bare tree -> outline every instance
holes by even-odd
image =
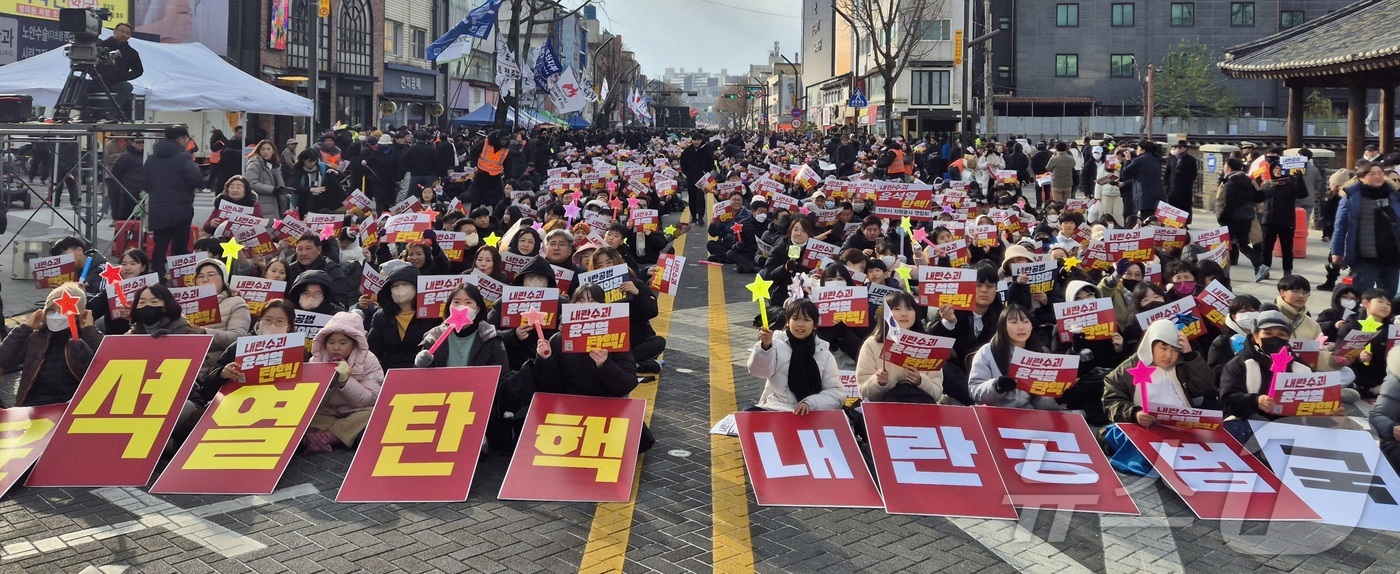
[[[605,127],[610,125],[610,118],[619,103],[628,96],[628,89],[638,69],[638,64],[626,49],[622,41],[618,38],[602,49],[593,59],[594,83],[600,90],[605,81],[609,89],[601,100],[593,119],[593,125]]]
[[[884,104],[887,108],[886,134],[895,134],[895,120],[892,107],[896,82],[911,61],[925,57],[932,48],[923,38],[943,12],[944,0],[834,0],[833,8],[852,25],[860,40],[858,46],[870,46],[870,54],[874,68],[869,75],[879,75],[884,81]]]
[[[507,43],[510,49],[514,51],[519,64],[522,78],[516,80],[511,96],[501,96],[501,104],[496,108],[495,125],[497,129],[505,127],[508,116],[508,108],[513,107],[519,110],[524,81],[533,81],[533,70],[534,62],[528,61],[529,41],[537,26],[549,26],[580,11],[592,1],[586,0],[574,9],[567,9],[556,0],[509,0],[509,17],[507,33]],[[501,34],[501,23],[498,21],[496,33]]]
[[[722,113],[721,118],[725,127],[738,127],[738,119],[746,115],[748,111],[750,101],[748,91],[742,86],[726,86],[714,105],[714,111]]]

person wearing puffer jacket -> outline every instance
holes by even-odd
[[[462,307],[469,309],[473,316],[472,321],[461,329],[450,333],[450,338],[434,352],[429,351],[440,338],[449,335],[450,326],[445,322],[429,331],[423,338],[422,349],[415,358],[415,368],[452,367],[499,367],[497,391],[487,423],[486,440],[500,452],[512,452],[515,439],[515,420],[505,418],[507,413],[520,410],[503,383],[512,373],[506,348],[500,331],[487,320],[485,301],[476,285],[461,284],[449,294],[447,309]]]
[[[943,371],[915,371],[881,359],[881,351],[891,329],[888,319],[881,322],[872,335],[865,339],[860,349],[857,362],[856,375],[861,397],[868,401],[919,403],[937,403],[943,394]],[[918,318],[918,306],[913,297],[906,292],[898,291],[889,294],[884,301],[884,307],[899,329],[923,333],[924,329]]]
[[[766,380],[764,389],[757,403],[748,410],[787,411],[802,416],[813,410],[833,410],[843,408],[845,395],[839,380],[838,365],[827,343],[815,335],[819,313],[815,304],[809,299],[791,299],[784,305],[785,330],[776,334],[767,329],[760,329],[760,340],[751,348],[746,367],[751,376]]]
[[[81,285],[70,281],[52,290],[47,297],[43,308],[32,312],[25,323],[11,330],[0,345],[0,365],[7,371],[22,370],[12,406],[33,406],[65,402],[71,399],[89,367],[103,336],[92,324],[92,314],[86,308],[86,302]],[[60,312],[56,301],[65,293],[77,299],[79,338],[72,338],[69,318]]]
[[[1144,410],[1141,387],[1135,385],[1129,370],[1137,367],[1140,361],[1155,368],[1147,386],[1148,406],[1157,405],[1190,408],[1217,409],[1219,404],[1214,385],[1214,376],[1203,357],[1192,349],[1189,339],[1183,336],[1175,323],[1167,318],[1153,322],[1146,329],[1135,354],[1128,358],[1105,377],[1103,404],[1110,423],[1136,423],[1145,427],[1156,423],[1155,418]]]
[[[409,265],[404,265],[385,276],[385,282],[378,294],[378,300],[382,306],[374,313],[368,336],[369,348],[379,359],[384,369],[403,368],[411,367],[424,335],[440,322],[436,320],[416,317],[417,282],[419,275],[418,270]]]
[[[252,217],[263,218],[264,214],[259,203],[259,195],[252,191],[248,180],[241,175],[234,175],[225,181],[223,189],[215,198],[213,209],[208,219],[203,226],[203,231],[207,234],[217,236],[219,227],[227,221],[222,207],[225,203],[251,209],[249,213]]]
[[[1025,307],[1012,303],[1000,314],[995,336],[973,356],[969,373],[969,394],[975,404],[1016,408],[1027,408],[1041,410],[1064,410],[1063,406],[1052,397],[1036,396],[1018,388],[1016,381],[1008,375],[1014,347],[1034,352],[1046,352],[1034,336],[1031,317]]]
[[[378,397],[384,381],[384,371],[377,357],[370,352],[362,321],[358,315],[346,312],[334,315],[317,334],[312,344],[312,355],[308,363],[336,363],[336,371],[329,390],[309,425],[305,440],[311,452],[330,452],[337,441],[347,447],[352,447],[368,425],[372,409]]]
[[[214,363],[238,338],[249,334],[252,326],[252,318],[246,302],[243,298],[232,293],[225,280],[227,273],[223,262],[211,258],[200,261],[195,267],[195,279],[196,285],[212,284],[217,294],[220,321],[201,327],[192,327],[195,333],[208,334],[214,337],[206,358],[205,369],[200,372],[201,377],[208,374]]]

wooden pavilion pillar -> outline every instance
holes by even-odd
[[[1286,148],[1302,148],[1304,129],[1304,108],[1305,96],[1303,86],[1297,81],[1287,82],[1288,94],[1287,127],[1287,135]]]
[[[1396,86],[1392,85],[1380,89],[1380,103],[1379,122],[1380,126],[1379,145],[1382,154],[1388,154],[1396,152],[1395,145],[1395,106]]]
[[[1346,168],[1353,168],[1358,160],[1362,157],[1365,144],[1365,134],[1367,91],[1359,79],[1352,79],[1348,87],[1349,92],[1347,126]]]

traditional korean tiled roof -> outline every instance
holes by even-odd
[[[1400,19],[1400,0],[1361,0],[1304,24],[1255,41],[1226,49],[1226,60],[1217,65],[1229,77],[1278,79],[1299,77],[1343,75],[1376,70],[1400,70],[1400,35],[1395,31]]]

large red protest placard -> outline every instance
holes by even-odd
[[[4,495],[17,482],[45,450],[67,407],[66,402],[35,407],[19,407],[0,410],[0,496]]]
[[[560,312],[561,320],[562,351],[566,353],[585,353],[597,350],[604,350],[610,352],[625,352],[631,349],[629,305],[624,303],[603,304],[599,303],[589,304],[563,304]]]
[[[37,487],[90,486],[146,486],[168,440],[212,341],[209,335],[170,335],[157,340],[145,335],[105,336],[44,454],[25,484]]]
[[[889,513],[1016,520],[1016,513],[974,409],[955,406],[866,402],[864,406],[869,443],[876,474],[880,479],[885,510]]]
[[[970,251],[967,239],[963,238],[959,238],[945,243],[933,245],[930,257],[934,259],[948,258],[948,267],[953,268],[963,268],[968,265],[970,258]],[[945,224],[954,222],[944,222]]]
[[[994,459],[1014,505],[1025,508],[1056,508],[1068,510],[1118,514],[1139,514],[1138,509],[1129,496],[1082,415],[1073,413],[977,406],[975,410]]]
[[[417,277],[417,285],[416,318],[423,319],[440,319],[446,315],[444,311],[450,294],[466,278],[462,275],[430,275]]]
[[[1281,372],[1275,375],[1268,394],[1275,401],[1276,405],[1271,414],[1278,416],[1330,416],[1341,406],[1341,392],[1342,388],[1341,373],[1335,371],[1302,373]]]
[[[869,297],[867,288],[863,286],[840,286],[825,286],[815,289],[812,294],[813,302],[818,306],[820,327],[830,327],[842,322],[849,327],[869,327]]]
[[[302,377],[301,367],[306,358],[306,335],[300,332],[293,332],[288,334],[240,337],[235,342],[234,364],[247,384],[266,384],[294,380]]]
[[[502,499],[587,502],[625,502],[630,500],[646,403],[643,399],[592,397],[543,393],[535,393],[525,423],[498,497]]]
[[[330,363],[304,364],[295,379],[263,384],[255,381],[227,383],[206,409],[194,429],[152,487],[151,492],[157,494],[265,494],[273,492],[329,388],[335,365]]]
[[[735,420],[746,466],[758,504],[768,506],[793,506],[879,508],[882,504],[879,493],[861,454],[844,413],[838,410],[818,410],[801,417],[787,412],[735,412]]]
[[[508,286],[503,289],[500,301],[501,328],[512,329],[520,326],[527,321],[522,317],[523,313],[537,310],[545,313],[544,323],[540,326],[546,329],[554,329],[557,322],[559,310],[559,290],[554,288],[537,288]]]
[[[1154,243],[1156,247],[1165,251],[1169,251],[1181,249],[1186,245],[1188,238],[1188,231],[1184,229],[1161,226],[1159,227],[1152,227],[1154,234]]]
[[[1228,245],[1230,241],[1230,237],[1228,227],[1219,227],[1214,229],[1189,232],[1190,242],[1205,247],[1208,251],[1222,245]]]
[[[925,266],[918,266],[917,271],[917,295],[921,305],[936,308],[949,304],[955,310],[969,311],[974,309],[977,286],[975,269],[959,269]]]
[[[1189,430],[1156,425],[1145,428],[1135,424],[1121,423],[1117,425],[1153,467],[1199,518],[1211,520],[1317,520],[1319,516],[1225,430]]]
[[[942,366],[951,355],[953,349],[954,339],[946,337],[924,334],[902,329],[890,329],[882,346],[881,360],[888,362],[905,369],[921,371],[934,371],[941,370]]]
[[[285,281],[272,280],[246,276],[234,276],[229,287],[246,301],[250,314],[254,317],[259,317],[268,302],[285,296],[287,285]]]
[[[462,502],[468,497],[500,374],[500,366],[422,369],[395,369],[388,373],[367,427],[336,498],[337,502]]]
[[[448,261],[454,263],[460,263],[464,260],[466,249],[466,234],[461,232],[439,231],[436,234],[438,244]]]
[[[629,214],[629,222],[632,230],[640,232],[655,232],[659,229],[660,216],[658,210],[650,209],[634,209]]]
[[[667,253],[663,253],[659,255],[650,286],[653,291],[659,294],[664,293],[673,295],[678,294],[680,278],[686,261],[686,257]]]
[[[1075,334],[1082,335],[1086,341],[1096,341],[1110,339],[1117,330],[1117,322],[1112,300],[1107,297],[1087,300],[1063,302],[1053,304],[1053,310],[1056,321],[1056,330],[1062,342],[1069,342]]]
[[[877,182],[874,215],[886,218],[898,218],[907,217],[911,219],[928,220],[933,219],[933,192],[931,186],[922,184],[907,184],[892,182]]]
[[[1145,262],[1152,259],[1155,239],[1154,229],[1150,228],[1126,229],[1113,229],[1104,231],[1104,240],[1108,250],[1108,259],[1115,262],[1126,259],[1135,262]]]
[[[78,272],[73,253],[64,253],[55,256],[32,258],[29,263],[32,275],[36,289],[47,291],[67,282],[76,281]]]
[[[1017,388],[1033,395],[1059,398],[1077,382],[1080,357],[1076,355],[1053,354],[1033,352],[1014,346],[1007,375],[1016,381]]]
[[[1164,201],[1159,201],[1156,207],[1156,216],[1165,228],[1183,229],[1186,227],[1187,221],[1191,216],[1190,212],[1176,207]]]

